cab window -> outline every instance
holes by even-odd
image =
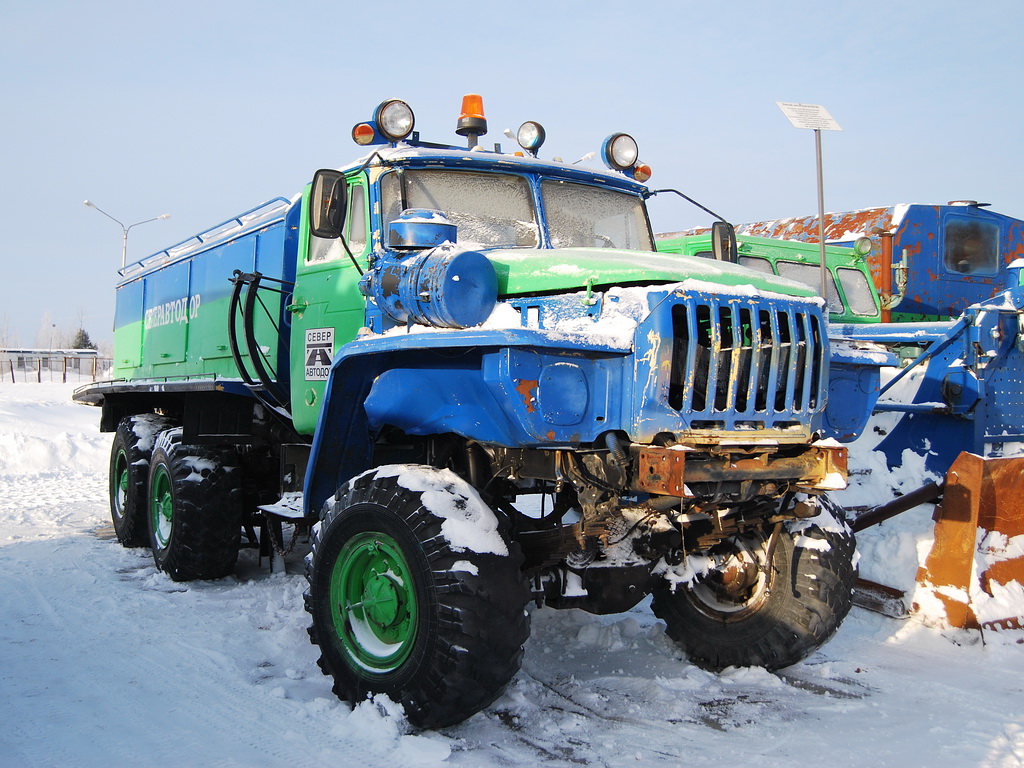
[[[744,256],[741,255],[738,259],[738,264],[747,268],[767,274],[774,274],[771,262],[767,259],[758,257]],[[713,258],[713,252],[707,251],[707,258]]]
[[[879,313],[875,303],[874,293],[865,274],[859,270],[848,268],[837,268],[837,273],[850,309],[854,314],[862,316],[874,316]]]
[[[486,173],[440,169],[418,169],[390,173],[381,180],[382,211],[384,223],[388,225],[399,216],[403,209],[424,209],[441,211],[458,229],[458,243],[480,247],[536,247],[539,243],[539,233],[530,187],[525,178],[508,174]]]
[[[803,284],[816,291],[820,291],[820,266],[815,264],[792,262],[779,260],[776,265],[780,276]],[[844,313],[844,308],[838,292],[833,274],[827,270],[826,288],[828,293],[827,300],[829,313]]]
[[[951,217],[946,220],[944,228],[944,264],[947,270],[957,273],[971,275],[977,274],[992,275],[998,273],[999,229],[997,223],[957,217]]]
[[[353,254],[358,254],[365,251],[367,243],[367,221],[366,198],[366,187],[360,184],[350,185],[349,194],[349,207],[347,219],[347,239],[349,247]]]
[[[605,247],[649,251],[655,250],[642,199],[636,195],[616,190],[560,180],[545,179],[541,186],[551,245],[557,248],[570,247]]]
[[[349,248],[354,255],[364,253],[367,245],[367,217],[366,188],[363,184],[350,182],[348,192],[348,204],[344,229],[344,235]],[[329,240],[310,236],[307,262],[324,262],[349,258],[340,240]]]

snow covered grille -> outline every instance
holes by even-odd
[[[672,308],[673,348],[668,402],[671,407],[690,416],[692,428],[776,428],[792,426],[800,415],[818,408],[821,397],[822,375],[826,348],[820,315],[807,311],[806,305],[799,306],[773,301],[742,305],[726,296],[703,303],[679,303]]]

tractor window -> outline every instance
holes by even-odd
[[[878,314],[873,292],[865,274],[859,270],[847,268],[838,268],[837,273],[850,309],[854,314],[864,316],[874,316]]]
[[[782,277],[787,278],[803,284],[815,290],[816,292],[820,290],[820,266],[816,264],[793,262],[780,260],[777,262],[778,274]],[[826,283],[828,294],[827,300],[829,313],[844,313],[843,305],[839,296],[834,277],[829,270]]]
[[[635,195],[588,185],[554,180],[544,180],[541,186],[550,240],[553,247],[603,247],[650,251],[655,251],[642,199]]]
[[[771,262],[767,259],[757,257],[743,256],[739,256],[737,263],[741,266],[760,272],[767,274],[774,274]]]
[[[458,240],[460,244],[484,247],[536,247],[539,243],[539,232],[529,186],[525,178],[508,174],[439,170],[407,170],[402,173],[390,173],[382,180],[381,189],[384,217],[388,224],[400,215],[402,209],[418,208],[441,211],[458,227]]]
[[[944,263],[947,270],[958,273],[971,275],[975,274],[992,275],[998,273],[999,229],[997,223],[957,217],[948,217],[945,223],[944,232]]]

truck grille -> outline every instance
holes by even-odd
[[[673,348],[668,400],[670,407],[688,416],[693,429],[781,429],[807,422],[805,414],[819,408],[825,350],[821,316],[807,310],[807,306],[767,300],[763,303],[743,305],[734,299],[705,296],[703,303],[679,303],[672,308]]]

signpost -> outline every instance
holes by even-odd
[[[826,302],[826,312],[828,301],[826,269],[825,236],[821,136],[821,130],[842,131],[838,123],[823,106],[819,105],[785,102],[775,102],[795,128],[814,130],[815,140],[817,176],[820,254],[821,295]]]

